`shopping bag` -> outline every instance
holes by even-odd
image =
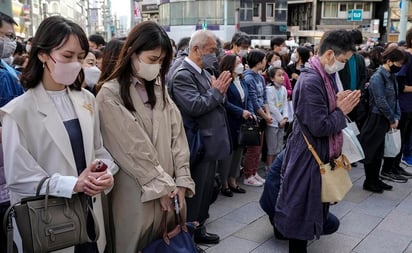
[[[353,132],[355,136],[359,135],[360,133],[359,129],[356,123],[352,121],[347,117],[346,120],[347,118],[347,127],[349,127]]]
[[[349,126],[342,130],[343,138],[342,154],[344,154],[350,162],[351,163],[353,163],[361,160],[365,158],[365,156],[361,145],[355,134],[350,126]]]
[[[385,137],[384,156],[385,157],[396,157],[399,153],[401,149],[401,141],[400,130],[396,129],[391,129],[386,133]]]

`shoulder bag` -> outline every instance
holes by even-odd
[[[348,171],[351,170],[351,165],[349,161],[346,156],[342,154],[337,158],[328,163],[323,163],[315,150],[304,133],[302,123],[301,125],[297,116],[296,118],[301,127],[301,130],[305,141],[309,149],[319,166],[321,177],[321,201],[325,203],[332,203],[341,201],[351,188],[352,184]]]
[[[98,224],[93,212],[87,202],[87,197],[83,194],[74,194],[71,198],[55,197],[49,196],[49,181],[47,182],[46,195],[40,196],[40,189],[48,177],[44,177],[40,182],[37,188],[36,196],[25,198],[10,207],[7,211],[4,218],[3,223],[4,228],[7,234],[7,241],[8,253],[13,253],[13,224],[12,219],[15,219],[22,241],[24,252],[37,253],[44,253],[69,247],[88,242],[98,241],[99,233]],[[94,224],[94,228],[88,230],[87,226],[88,218],[90,218]],[[95,238],[90,238],[91,234]]]

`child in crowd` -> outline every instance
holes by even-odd
[[[287,95],[287,90],[282,84],[284,81],[284,70],[279,67],[275,67],[271,66],[267,71],[267,79],[271,81],[266,87],[266,92],[267,100],[269,107],[270,113],[273,119],[272,123],[267,125],[265,132],[267,146],[268,152],[266,162],[269,167],[278,153],[282,150],[283,144],[284,130],[285,126],[288,121],[287,114],[288,116]]]

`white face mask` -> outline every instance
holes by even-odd
[[[286,47],[282,47],[280,52],[279,53],[280,55],[284,55],[288,54],[288,49]]]
[[[274,60],[276,61],[272,62],[272,66],[276,68],[281,68],[281,62],[282,64],[281,60]]]
[[[368,67],[370,66],[370,59],[369,58],[365,58],[365,66]]]
[[[240,63],[235,67],[234,72],[237,74],[242,74],[244,70],[244,67],[242,63]]]
[[[298,62],[299,58],[299,57],[296,53],[292,53],[291,57],[291,61],[295,63]]]
[[[136,71],[138,69],[137,73],[136,73],[138,77],[140,77],[147,81],[151,81],[155,79],[159,74],[161,66],[162,65],[158,63],[152,64],[148,64],[138,59],[132,62]]]
[[[27,53],[30,53],[31,49],[31,45],[28,45],[28,43],[25,47]]]
[[[243,58],[246,57],[246,56],[248,52],[247,50],[243,49],[239,51],[238,55]]]
[[[6,59],[11,57],[13,54],[17,46],[17,45],[16,41],[13,41],[8,38],[6,38],[0,37],[0,56],[2,59]]]
[[[325,70],[328,74],[332,74],[337,72],[341,70],[345,67],[345,63],[341,62],[339,62],[336,58],[334,54],[334,64],[331,66],[330,67],[327,63],[325,66]]]
[[[87,67],[82,70],[84,70],[85,78],[86,85],[91,88],[93,88],[97,83],[99,79],[101,73],[100,69],[97,68],[97,66],[92,66],[94,67]]]

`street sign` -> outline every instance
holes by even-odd
[[[363,19],[363,10],[361,9],[350,9],[352,10],[348,10],[348,16],[347,21],[362,21]]]

